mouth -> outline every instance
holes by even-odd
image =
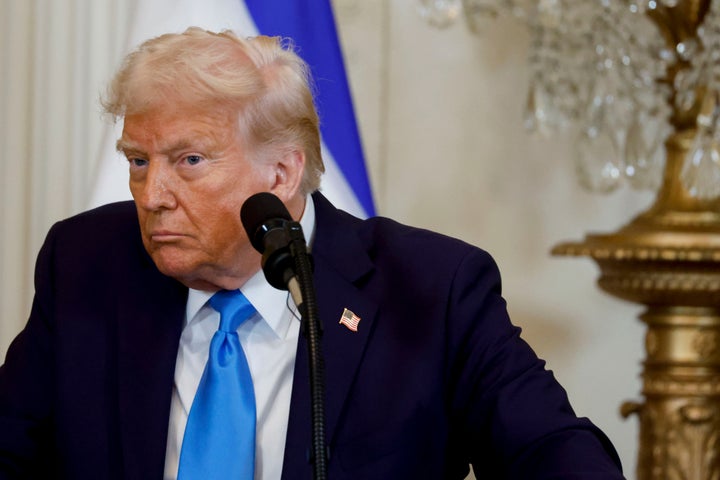
[[[149,237],[152,242],[159,243],[168,243],[175,242],[186,236],[186,235],[177,232],[161,230],[150,232]]]

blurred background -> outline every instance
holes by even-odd
[[[628,478],[633,480],[637,449],[637,419],[622,420],[618,409],[623,400],[639,399],[644,327],[636,318],[643,308],[608,296],[596,288],[597,268],[589,258],[551,257],[550,249],[562,241],[582,239],[589,232],[613,232],[651,204],[653,194],[621,189],[605,196],[584,191],[575,179],[573,141],[562,134],[544,137],[525,132],[523,119],[530,72],[527,61],[530,36],[520,23],[505,16],[486,24],[480,34],[473,34],[461,23],[445,29],[432,28],[418,13],[418,0],[333,0],[333,4],[377,211],[380,215],[454,236],[486,249],[494,256],[503,274],[503,289],[513,321],[567,390],[578,415],[589,417],[607,433],[618,449]],[[127,36],[134,20],[143,17],[135,0],[1,0],[0,5],[0,349],[0,363],[9,344],[27,319],[33,292],[32,281],[34,261],[48,228],[56,221],[88,208],[99,170],[103,139],[109,120],[102,117],[98,100],[127,47]]]

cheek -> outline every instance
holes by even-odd
[[[240,207],[236,207],[234,204],[226,206],[215,206],[215,208],[204,209],[204,212],[198,212],[200,217],[196,217],[196,228],[199,234],[205,239],[205,243],[227,246],[234,245],[242,243],[246,236],[241,222],[239,213]]]
[[[140,229],[142,237],[143,237],[143,241],[145,241],[146,234],[147,228],[148,230],[147,221],[147,212],[139,208],[136,208],[138,219]]]
[[[247,237],[238,212],[230,212],[226,218],[222,219],[218,227],[217,231],[219,231],[221,236],[225,238],[226,243],[237,245],[247,242]]]

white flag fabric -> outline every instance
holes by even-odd
[[[253,36],[259,34],[292,38],[300,54],[310,66],[316,85],[316,102],[321,120],[322,152],[326,170],[320,189],[337,207],[361,217],[373,216],[375,211],[334,19],[329,0],[138,0],[127,42],[127,52],[131,51],[145,40],[169,32],[181,32],[191,25],[215,31],[230,29],[242,36]],[[115,149],[115,143],[121,134],[122,124],[107,127],[102,142],[100,164],[89,207],[130,199],[127,163]]]

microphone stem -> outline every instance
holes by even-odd
[[[315,480],[327,480],[327,450],[325,436],[325,423],[324,400],[325,395],[324,374],[324,365],[321,347],[322,328],[319,319],[311,264],[305,241],[299,224],[290,223],[287,227],[291,238],[290,250],[294,260],[296,276],[288,282],[288,287],[295,300],[295,295],[292,291],[298,283],[302,294],[300,303],[295,302],[301,314],[303,331],[306,336],[308,348],[309,371],[311,402],[311,460],[313,467]]]

